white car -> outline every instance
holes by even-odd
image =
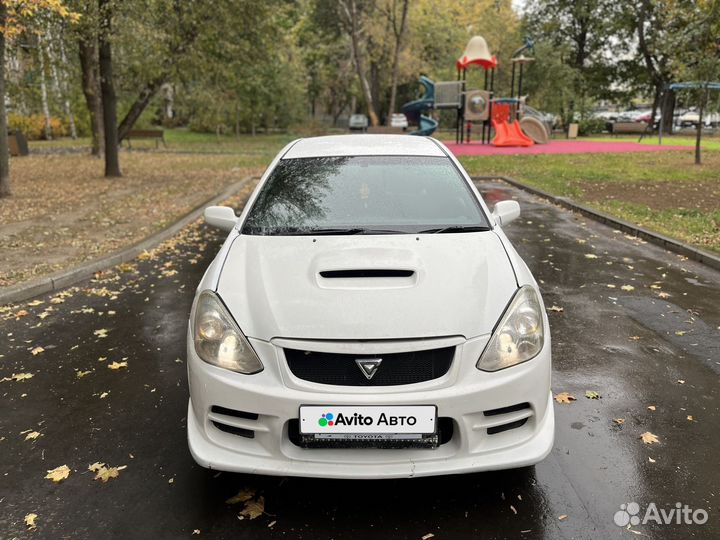
[[[349,117],[348,124],[349,130],[354,131],[366,131],[369,125],[369,121],[367,116],[363,114],[354,114]]]
[[[391,119],[390,126],[396,128],[402,128],[403,130],[407,129],[409,125],[408,120],[405,114],[399,113],[394,113],[391,115]]]
[[[230,207],[207,207],[205,221],[230,233],[199,285],[190,316],[187,346],[190,399],[187,420],[189,448],[196,462],[209,469],[249,473],[332,478],[393,478],[459,473],[531,466],[549,454],[555,437],[551,384],[551,348],[548,321],[536,281],[503,232],[503,227],[520,215],[517,201],[499,201],[491,213],[465,171],[444,145],[430,138],[395,135],[355,135],[301,139],[287,145],[269,166],[239,218]]]
[[[691,110],[684,113],[679,117],[678,121],[681,128],[690,127],[696,127],[699,121],[699,112],[696,110]],[[706,127],[716,127],[720,122],[720,114],[711,112],[705,111],[703,117],[703,125]]]

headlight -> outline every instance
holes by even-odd
[[[484,351],[477,363],[477,368],[486,371],[495,371],[527,361],[533,358],[541,351],[544,341],[543,315],[540,301],[536,292],[532,286],[526,285],[519,289],[500,321]]]
[[[220,299],[214,292],[208,290],[202,292],[197,302],[193,324],[193,339],[196,352],[203,361],[213,365],[244,374],[253,374],[263,370],[263,365],[233,319],[227,311]]]

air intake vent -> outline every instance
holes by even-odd
[[[239,436],[246,438],[255,438],[255,431],[247,429],[229,425],[223,424],[219,422],[213,421],[213,425],[218,429],[224,432]]]
[[[251,420],[257,420],[260,416],[256,413],[254,413],[236,410],[231,409],[219,406],[212,406],[211,411],[213,413],[239,418]]]
[[[488,435],[492,435],[513,429],[523,426],[527,421],[527,418],[523,418],[523,419],[512,422],[505,424],[500,425],[487,428]]]
[[[483,414],[486,416],[495,416],[514,412],[522,410],[531,408],[529,403],[525,402],[506,407],[484,411]]]
[[[327,279],[350,278],[406,278],[414,275],[414,271],[410,270],[390,269],[350,269],[346,270],[321,271],[320,276]]]

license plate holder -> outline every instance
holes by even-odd
[[[367,406],[305,405],[299,407],[299,439],[303,446],[310,447],[337,448],[433,448],[439,445],[437,411],[436,405]]]

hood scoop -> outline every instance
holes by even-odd
[[[400,269],[347,269],[345,270],[328,270],[319,272],[321,277],[327,279],[344,279],[367,278],[410,278],[416,273],[412,270]]]
[[[381,267],[375,268],[359,267],[344,268],[340,268],[321,270],[316,275],[316,284],[322,289],[341,289],[350,290],[373,289],[395,289],[413,287],[418,283],[418,273],[413,269],[404,268],[404,269]]]

